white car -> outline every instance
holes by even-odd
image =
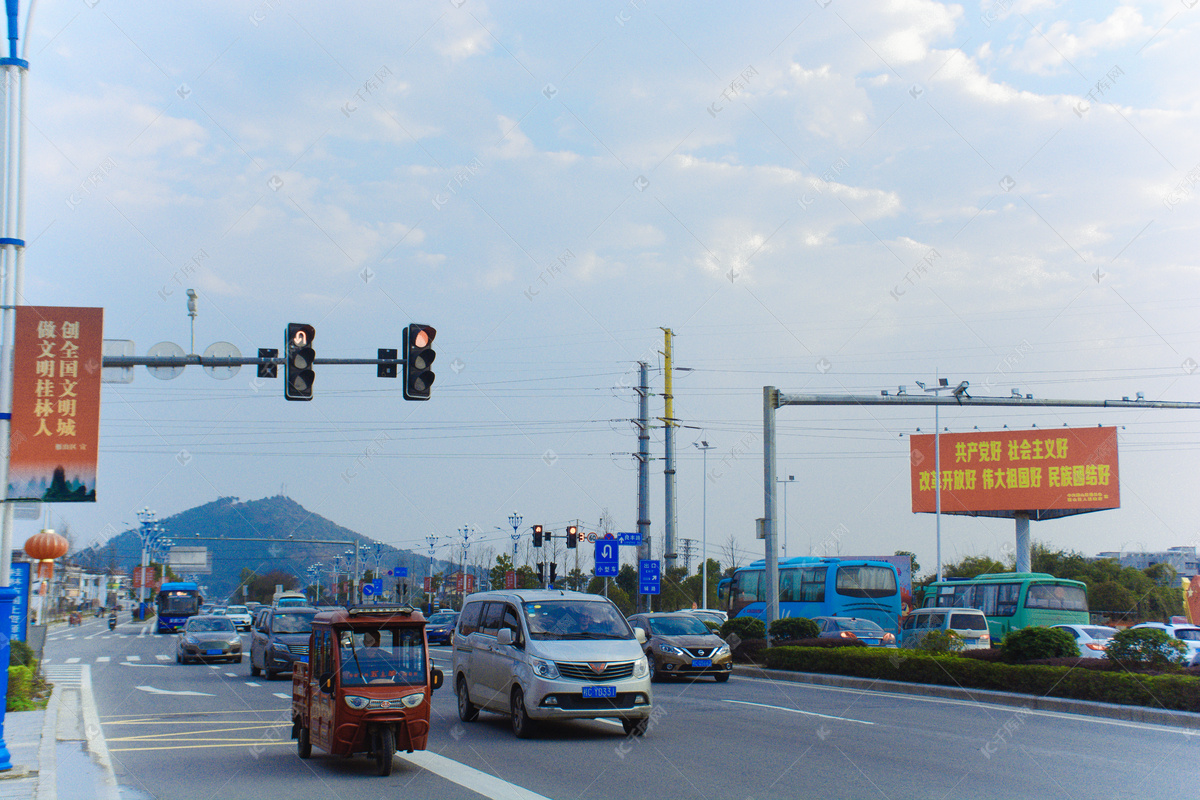
[[[252,622],[252,616],[248,608],[242,605],[232,605],[225,608],[223,615],[232,621],[238,630],[249,630]]]
[[[1187,653],[1182,662],[1186,666],[1195,666],[1200,664],[1200,627],[1188,624],[1168,624],[1153,622],[1136,624],[1132,629],[1152,628],[1165,631],[1170,636],[1182,642],[1187,648]]]
[[[1105,658],[1107,647],[1118,629],[1106,626],[1074,624],[1060,624],[1052,627],[1066,631],[1075,638],[1081,657],[1100,659]]]

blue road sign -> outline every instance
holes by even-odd
[[[602,539],[595,542],[595,574],[599,577],[616,577],[619,572],[619,547],[617,539]]]
[[[639,593],[645,595],[655,595],[660,594],[661,581],[660,566],[660,561],[656,560],[641,560],[639,563]]]
[[[617,534],[619,544],[625,546],[640,546],[642,542],[641,532],[622,532]]]
[[[383,591],[383,582],[382,578],[377,578],[369,582],[365,582],[362,586],[362,592],[365,597],[375,596],[377,597],[382,595]]]
[[[388,575],[394,577],[398,577],[402,578],[408,576],[408,567],[398,567],[388,571]]]
[[[12,562],[10,570],[10,587],[18,593],[14,601],[8,632],[10,638],[26,642],[31,580],[31,562]]]

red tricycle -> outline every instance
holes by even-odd
[[[82,622],[82,618],[80,613],[76,612],[71,612],[68,617],[68,626],[71,627],[76,626],[80,626]]]

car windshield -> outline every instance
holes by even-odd
[[[1177,628],[1174,632],[1175,638],[1186,641],[1200,641],[1200,628]]]
[[[458,614],[444,613],[437,613],[428,618],[427,623],[429,625],[452,625],[456,620]]]
[[[284,613],[275,615],[273,619],[274,632],[286,634],[310,633],[312,629],[312,620],[316,613]]]
[[[648,619],[650,631],[653,635],[668,636],[709,635],[710,631],[703,621],[690,615],[675,617],[652,617]]]
[[[190,633],[207,632],[234,632],[234,626],[230,620],[222,618],[206,618],[194,617],[187,622],[186,631]]]
[[[1109,627],[1086,627],[1081,629],[1083,633],[1093,639],[1102,640],[1110,639],[1116,634],[1116,629]]]
[[[234,614],[243,615],[248,614],[248,609],[244,606],[231,606],[226,609],[226,614]]]
[[[882,628],[874,622],[864,619],[836,619],[835,621],[839,630],[853,631],[873,633],[882,632]]]
[[[633,639],[633,633],[626,621],[612,604],[602,601],[552,600],[554,601],[524,602],[524,611],[531,638],[538,640],[577,639]]]
[[[426,661],[423,636],[419,627],[360,631],[342,630],[339,634],[341,680],[342,686],[358,686],[370,684],[394,684],[413,685],[426,683]]]

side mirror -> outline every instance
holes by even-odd
[[[510,628],[503,628],[498,631],[497,638],[497,643],[500,645],[512,645],[514,640],[513,633]]]
[[[441,687],[444,682],[444,673],[439,668],[433,668],[431,671],[431,689],[435,690]]]
[[[318,680],[319,689],[324,693],[332,695],[333,693],[333,680],[334,674],[331,672],[326,672],[321,675]]]
[[[643,628],[639,627],[634,628],[635,637],[639,644],[644,645],[647,641],[647,637],[646,632]]]

